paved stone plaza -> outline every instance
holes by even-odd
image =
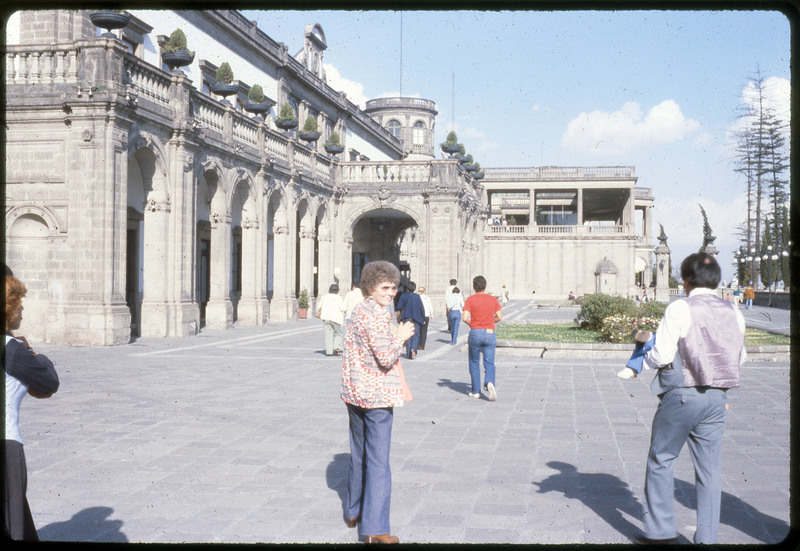
[[[61,378],[61,391],[51,399],[23,401],[21,423],[29,471],[28,499],[42,540],[121,542],[275,542],[355,543],[358,535],[341,520],[349,449],[346,410],[339,397],[341,358],[324,356],[322,326],[316,319],[223,331],[209,330],[188,338],[144,339],[119,347],[36,346],[55,361]],[[467,356],[462,346],[450,347],[442,316],[432,322],[427,349],[416,360],[403,362],[415,400],[395,410],[392,458],[393,475],[392,530],[405,543],[624,543],[641,529],[641,505],[650,423],[658,400],[649,394],[650,373],[629,382],[615,378],[620,361],[553,360],[498,356],[498,401],[468,399]],[[720,543],[777,543],[789,532],[790,365],[749,363],[742,369],[742,388],[730,392],[725,444]],[[693,469],[686,448],[676,467],[676,515],[682,541],[690,542],[694,531]],[[510,303],[504,311],[507,320],[535,317],[538,312],[522,301]]]

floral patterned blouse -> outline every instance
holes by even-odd
[[[405,347],[403,341],[392,334],[389,327],[391,316],[387,310],[368,297],[356,306],[347,322],[343,352],[341,397],[344,402],[367,409],[403,406],[401,378],[395,368]]]

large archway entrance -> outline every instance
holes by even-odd
[[[420,259],[422,252],[422,242],[417,221],[409,215],[396,209],[386,208],[369,211],[362,215],[354,224],[353,235],[351,281],[359,282],[361,271],[366,263],[378,260],[385,260],[391,262],[400,268],[403,281],[411,279],[415,270],[421,270]]]

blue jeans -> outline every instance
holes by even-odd
[[[749,298],[747,299],[746,300],[746,309],[748,309],[748,310],[752,308],[753,300],[754,299]]]
[[[393,408],[366,409],[346,403],[349,417],[350,463],[347,493],[345,505],[345,517],[350,518],[361,516],[360,531],[361,536],[390,534],[391,473],[389,460],[393,417]]]
[[[647,352],[653,348],[655,344],[655,333],[653,333],[650,339],[647,343],[642,343],[636,342],[634,351],[632,354],[630,359],[626,362],[626,366],[634,370],[638,374],[642,373],[644,356],[645,356]]]
[[[423,325],[411,319],[401,320],[404,321],[409,321],[413,323],[414,327],[414,332],[413,336],[406,341],[407,358],[411,359],[411,352],[417,352],[419,346],[420,340],[420,336]]]
[[[461,310],[452,310],[448,312],[448,320],[449,328],[451,335],[451,345],[455,345],[457,341],[458,336],[458,332],[462,314]]]
[[[484,374],[484,386],[490,382],[495,384],[495,365],[494,361],[496,345],[496,338],[494,330],[480,329],[471,329],[469,333],[468,344],[469,369],[471,378],[472,393],[476,393],[480,392],[481,385],[480,368],[480,356],[483,355]]]
[[[674,514],[674,465],[683,446],[687,443],[695,471],[697,518],[694,542],[702,544],[717,543],[720,517],[722,456],[721,449],[726,413],[725,406],[727,398],[724,390],[699,387],[673,389],[663,394],[653,420],[644,491],[644,524],[646,537],[654,539],[665,539],[678,536]]]

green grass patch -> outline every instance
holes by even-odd
[[[499,324],[496,329],[496,338],[502,340],[512,340],[542,342],[575,343],[602,343],[601,332],[589,330],[582,330],[576,323],[560,323],[558,324]]]
[[[746,328],[745,341],[746,346],[757,346],[780,345],[791,345],[791,338],[785,335],[772,333],[763,330],[751,328]]]
[[[575,323],[559,323],[557,324],[501,324],[496,327],[496,338],[502,340],[511,340],[541,342],[574,343],[602,343],[601,333],[597,331],[583,330]],[[746,328],[745,341],[746,346],[791,345],[790,337],[757,329]]]

